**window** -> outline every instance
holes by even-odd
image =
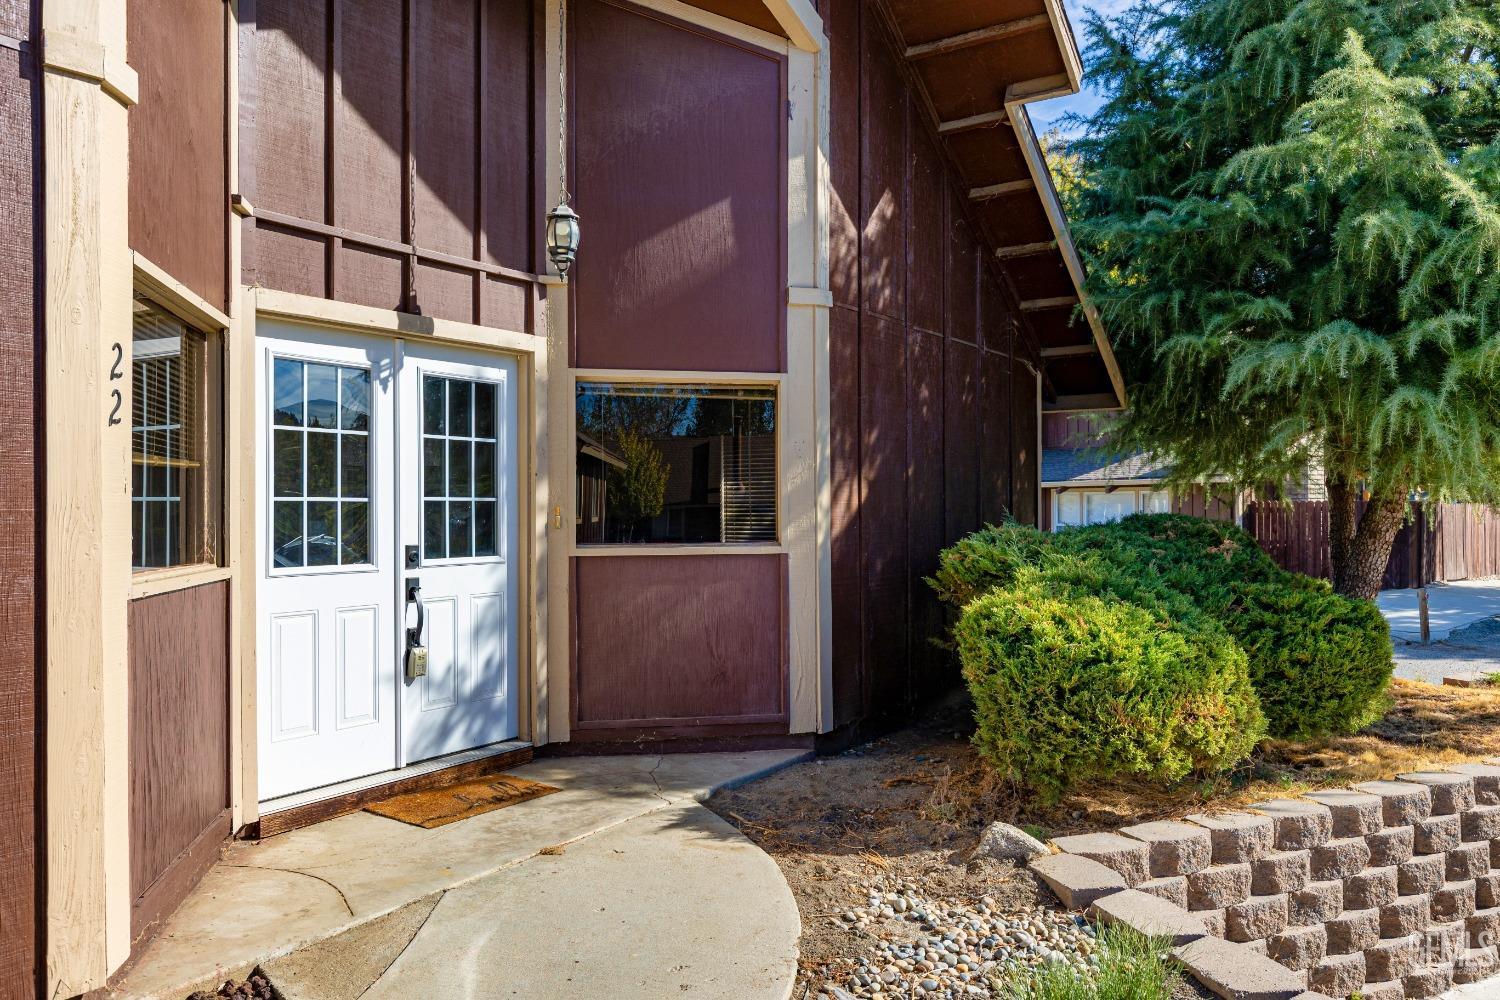
[[[777,540],[776,398],[773,388],[579,383],[576,396],[578,497],[576,528],[578,543],[763,543]]]
[[[1085,521],[1089,524],[1100,524],[1118,520],[1136,512],[1136,496],[1135,492],[1118,491],[1113,493],[1103,492],[1092,492],[1084,494]]]
[[[1162,490],[1136,489],[1070,489],[1055,494],[1056,510],[1053,529],[1078,525],[1107,523],[1135,513],[1166,513],[1171,511],[1170,492]]]
[[[1141,496],[1141,504],[1140,509],[1142,513],[1167,513],[1171,512],[1170,495],[1167,491],[1142,491]]]
[[[138,298],[134,303],[132,362],[132,566],[137,571],[187,565],[218,564],[222,453],[222,361],[219,334],[201,331],[147,300]]]
[[[423,457],[424,561],[497,556],[497,465],[499,458],[497,386],[493,383],[423,374]]]
[[[370,456],[370,371],[364,368],[278,357],[272,361],[273,424],[272,431],[272,558],[275,569],[371,565]]]

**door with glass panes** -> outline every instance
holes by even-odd
[[[483,353],[430,348],[401,341],[263,322],[258,343],[258,552],[260,557],[258,666],[259,798],[264,801],[514,737],[518,733],[515,690],[517,594],[510,574],[517,540],[515,514],[515,364]],[[425,675],[407,677],[406,648],[414,642],[428,650]]]
[[[407,343],[401,371],[400,527],[403,552],[417,552],[421,565],[406,574],[420,579],[421,641],[427,652],[425,673],[403,683],[401,712],[405,760],[412,762],[516,737],[518,730],[518,700],[516,696],[518,597],[514,571],[518,532],[514,490],[518,479],[515,362],[432,345]],[[415,624],[416,606],[408,610],[407,626]]]

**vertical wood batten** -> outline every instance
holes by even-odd
[[[327,73],[324,83],[325,101],[323,182],[324,186],[324,222],[335,229],[341,225],[341,214],[338,209],[339,188],[337,183],[339,142],[339,123],[343,101],[343,31],[340,5],[345,0],[326,0]],[[342,238],[330,234],[325,239],[325,292],[328,298],[338,299],[340,290],[338,277],[343,245]]]

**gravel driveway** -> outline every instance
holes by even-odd
[[[1500,618],[1489,618],[1453,631],[1444,641],[1425,644],[1394,639],[1395,676],[1440,685],[1444,676],[1470,672],[1500,672]]]

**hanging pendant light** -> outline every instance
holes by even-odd
[[[565,278],[576,256],[579,237],[578,216],[571,207],[565,190],[562,200],[547,216],[547,254],[560,275]]]
[[[546,243],[548,256],[562,278],[566,280],[568,272],[576,257],[580,233],[579,217],[571,206],[567,185],[566,118],[566,11],[569,0],[559,0],[558,34],[559,38],[559,116],[558,120],[560,201],[546,216]]]

